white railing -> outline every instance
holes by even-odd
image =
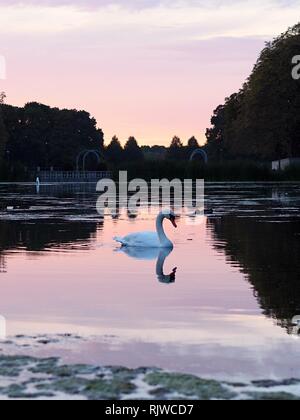
[[[34,174],[40,179],[41,182],[96,182],[101,179],[108,178],[112,178],[112,172],[108,171],[39,171]]]

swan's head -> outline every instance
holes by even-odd
[[[177,227],[176,221],[176,217],[175,213],[169,210],[163,212],[164,218],[169,219],[172,224],[176,229]]]

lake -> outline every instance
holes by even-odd
[[[97,197],[94,185],[42,185],[39,191],[32,184],[0,185],[1,208],[0,217],[0,313],[6,320],[7,335],[12,339],[23,340],[19,352],[41,356],[59,355],[67,362],[126,366],[130,367],[151,366],[218,379],[269,378],[283,378],[300,377],[300,272],[300,184],[281,184],[221,183],[205,185],[207,214],[201,224],[188,215],[179,218],[177,231],[166,222],[166,231],[175,244],[174,251],[159,256],[156,252],[144,255],[122,252],[112,238],[136,231],[154,230],[155,215],[142,208],[136,217],[130,217],[123,208],[116,217],[106,216],[101,220],[95,209]],[[48,337],[41,346],[28,344],[29,338]],[[66,339],[57,346],[54,337],[78,337],[71,342]]]

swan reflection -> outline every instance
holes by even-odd
[[[159,282],[167,284],[175,283],[176,277],[177,268],[174,268],[170,274],[164,274],[164,263],[168,256],[172,253],[172,249],[164,248],[149,248],[127,247],[123,247],[119,249],[118,248],[118,252],[122,252],[131,258],[138,260],[157,260],[156,267],[156,276]]]

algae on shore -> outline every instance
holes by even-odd
[[[24,356],[0,355],[0,400],[7,399],[63,399],[106,400],[139,399],[152,400],[158,399],[165,400],[178,400],[182,399],[201,400],[300,400],[300,380],[292,379],[279,382],[265,380],[239,384],[203,379],[192,375],[173,373],[151,368],[130,369],[121,366],[105,367],[78,364],[74,365],[65,365],[57,358],[39,358]]]

